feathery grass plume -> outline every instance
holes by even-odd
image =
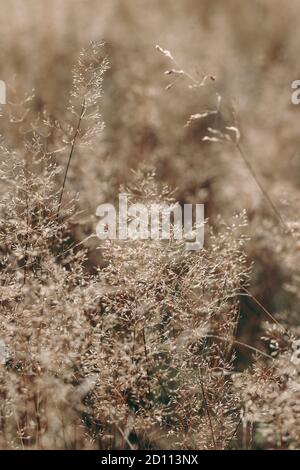
[[[104,127],[99,108],[99,102],[103,94],[103,86],[104,74],[109,68],[109,63],[107,58],[100,55],[105,43],[99,43],[91,42],[88,48],[83,49],[80,54],[78,62],[73,71],[73,85],[71,95],[70,105],[68,109],[74,117],[76,122],[75,128],[69,128],[70,139],[67,141],[70,147],[70,151],[59,198],[59,211],[61,206],[67,178],[70,165],[77,142],[79,146],[85,146],[90,147],[94,142],[95,137],[102,131]]]
[[[39,175],[17,168],[17,173],[9,192],[1,201],[1,226],[0,230],[1,262],[1,340],[5,350],[5,360],[0,370],[1,394],[1,430],[0,434],[1,448],[67,448],[77,444],[81,439],[83,447],[81,416],[83,411],[81,390],[84,384],[80,363],[88,350],[92,332],[86,315],[93,302],[89,289],[93,282],[85,276],[83,269],[84,252],[69,250],[67,254],[61,254],[68,247],[70,210],[62,212],[60,221],[56,219],[57,201],[54,189],[55,170],[44,162],[46,170]]]
[[[231,377],[236,324],[238,320],[238,297],[241,284],[246,283],[247,271],[242,246],[243,242],[238,233],[245,221],[243,216],[236,219],[232,226],[225,226],[223,233],[211,234],[210,248],[196,253],[187,252],[183,243],[178,241],[146,240],[104,242],[109,263],[101,274],[102,279],[99,288],[99,341],[95,346],[94,355],[99,365],[96,385],[90,396],[95,420],[103,431],[103,443],[109,444],[106,434],[114,434],[116,439],[112,445],[117,446],[125,435],[127,446],[150,441],[158,447],[178,448],[225,449],[230,440],[238,421],[240,405],[231,385]],[[149,205],[154,201],[171,201],[172,197],[169,191],[157,184],[153,171],[140,170],[127,189],[129,200]]]

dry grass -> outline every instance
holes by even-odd
[[[290,104],[290,83],[297,78],[299,3],[295,0],[258,0],[251,2],[191,0],[175,1],[117,0],[55,0],[51,1],[12,0],[9,5],[1,0],[0,39],[0,78],[8,84],[8,104],[2,108],[0,174],[1,181],[0,222],[0,356],[0,448],[5,449],[171,448],[180,449],[271,449],[300,448],[298,339],[300,334],[299,313],[299,224],[297,210],[300,193],[297,108]],[[186,252],[182,243],[145,240],[103,243],[95,237],[96,207],[103,202],[116,202],[121,187],[126,190],[132,202],[178,201],[183,203],[205,203],[208,218],[205,248],[198,253]]]

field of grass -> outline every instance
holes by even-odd
[[[299,2],[278,0],[125,0],[0,0],[0,80],[6,84],[6,102],[0,110],[0,449],[300,449],[300,227],[298,210],[300,195],[300,161],[299,106],[291,104],[291,83],[299,78]],[[103,203],[117,204],[120,193],[126,193],[131,203],[158,204],[205,204],[205,244],[201,251],[187,251],[179,240],[98,240],[96,208]]]

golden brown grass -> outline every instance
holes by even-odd
[[[298,340],[299,336],[299,225],[297,212],[299,197],[298,109],[290,103],[290,85],[297,77],[299,3],[295,0],[258,0],[251,2],[193,0],[173,1],[117,0],[101,1],[68,0],[52,1],[12,0],[9,4],[1,0],[0,39],[0,79],[7,83],[8,103],[2,109],[1,124],[0,325],[0,448],[23,448],[101,448],[298,449],[300,445]],[[189,254],[179,242],[166,243],[146,241],[102,243],[95,237],[96,207],[103,202],[116,202],[120,188],[125,188],[131,200],[146,203],[173,198],[183,203],[205,203],[207,220],[205,250]]]

